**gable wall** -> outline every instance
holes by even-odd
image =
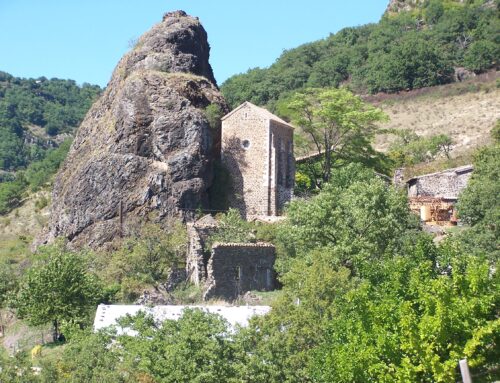
[[[222,121],[222,161],[231,174],[233,186],[233,190],[230,194],[230,205],[239,209],[244,217],[267,215],[268,211],[268,182],[269,160],[269,121],[252,112],[252,108],[245,106],[226,119]],[[243,148],[243,143],[247,139],[251,145],[247,148]]]

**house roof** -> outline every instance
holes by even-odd
[[[221,118],[222,121],[230,117],[234,114],[241,109],[245,107],[250,107],[254,113],[265,119],[272,120],[293,129],[294,128],[292,125],[265,109],[257,106],[248,101],[246,101],[236,108]]]
[[[454,168],[447,169],[439,172],[436,172],[422,175],[413,177],[407,180],[406,183],[408,183],[414,180],[415,180],[427,177],[434,176],[441,174],[447,174],[454,173],[458,174],[465,173],[472,171],[473,171],[473,165],[469,164],[470,165],[466,165]]]
[[[151,307],[140,305],[108,305],[100,304],[97,308],[94,323],[94,332],[114,325],[118,334],[137,335],[134,331],[128,328],[123,328],[119,326],[117,322],[119,318],[125,317],[127,314],[131,315],[135,315],[142,311],[153,316],[156,322],[160,323],[168,319],[173,320],[179,319],[183,314],[184,309],[189,308],[197,308],[209,313],[221,315],[230,325],[233,330],[236,325],[243,326],[247,326],[250,318],[256,315],[262,316],[270,312],[271,306],[244,306],[196,305],[189,306],[179,305],[163,305]]]

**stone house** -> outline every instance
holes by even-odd
[[[472,164],[460,167],[448,169],[440,172],[432,173],[414,177],[406,181],[409,197],[436,197],[443,198],[454,201],[457,201],[460,193],[467,185],[469,179],[472,174],[473,168]]]
[[[229,200],[230,206],[239,209],[243,217],[247,219],[280,215],[285,203],[291,199],[293,192],[295,172],[295,164],[293,152],[293,126],[266,110],[256,106],[249,102],[245,102],[228,114],[222,117],[222,141],[221,156],[222,162],[230,173],[232,181],[232,190]]]
[[[420,215],[422,222],[443,224],[456,222],[455,205],[458,200],[460,192],[466,187],[474,168],[472,164],[437,172],[414,177],[406,181],[406,184],[411,210]]]

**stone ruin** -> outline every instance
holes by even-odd
[[[189,243],[186,264],[187,279],[192,283],[203,288],[203,300],[222,299],[232,301],[249,291],[255,290],[260,291],[270,291],[276,289],[276,276],[274,271],[275,253],[275,247],[268,243],[215,243],[208,249],[208,238],[215,233],[218,227],[217,222],[212,216],[208,215],[197,221],[188,225],[188,231]]]

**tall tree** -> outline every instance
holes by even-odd
[[[25,318],[32,325],[39,325],[52,322],[54,329],[54,341],[59,338],[61,321],[65,320],[83,323],[87,318],[91,310],[97,303],[101,293],[100,287],[96,277],[87,270],[87,263],[83,255],[69,251],[62,242],[51,246],[44,247],[39,254],[40,260],[30,268],[21,282],[19,290],[11,303],[17,310],[18,317]]]
[[[387,116],[379,109],[365,103],[358,97],[345,88],[335,89],[310,88],[294,94],[291,99],[281,110],[290,117],[294,124],[301,127],[312,142],[318,155],[324,158],[321,168],[320,180],[317,185],[319,187],[329,181],[332,169],[339,160],[356,161],[362,159],[372,158],[375,154],[371,145],[371,140],[376,129],[376,122],[387,120]]]

